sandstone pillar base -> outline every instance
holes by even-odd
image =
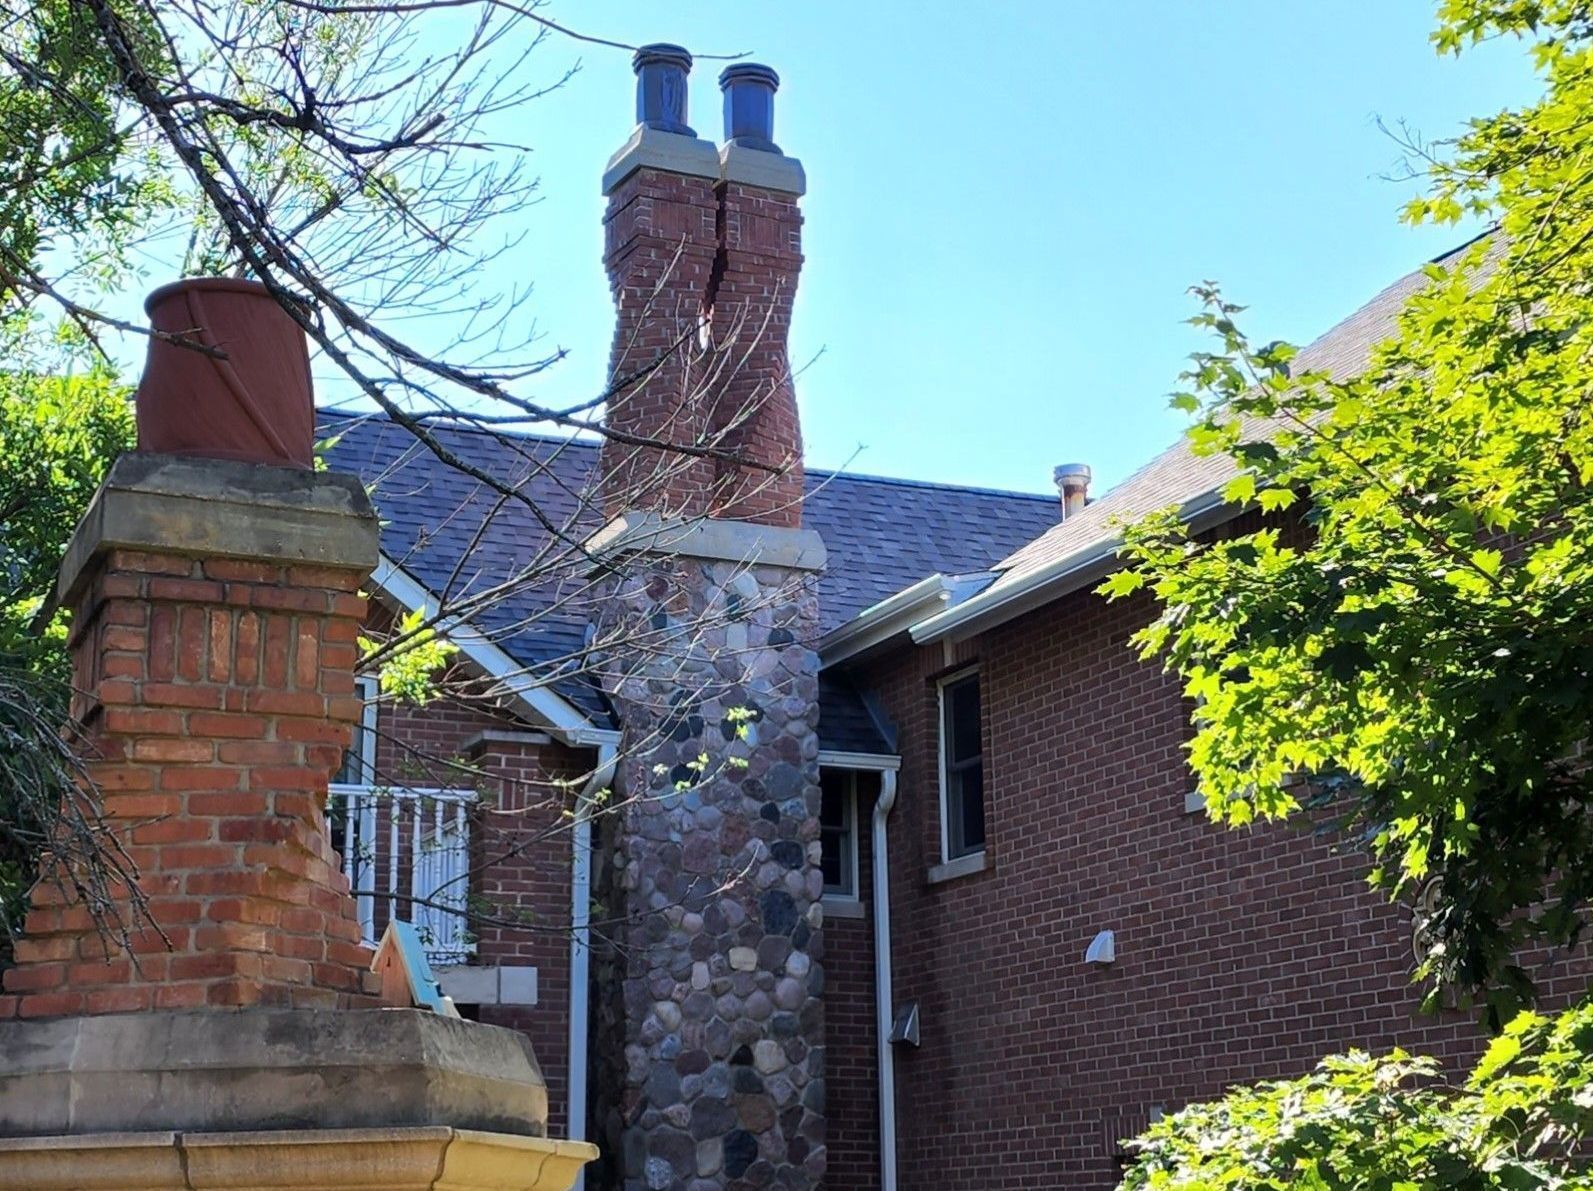
[[[201,1133],[153,1132],[0,1140],[0,1186],[26,1191],[374,1191],[569,1191],[581,1167],[597,1154],[594,1146],[583,1143],[434,1126],[414,1128]]]

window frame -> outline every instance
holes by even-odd
[[[984,838],[977,847],[966,847],[954,852],[952,846],[953,836],[950,782],[949,737],[947,717],[949,706],[947,694],[951,688],[972,680],[978,697],[978,717],[979,751],[977,759],[981,775],[980,794],[982,810],[987,809],[984,757],[984,716],[981,672],[978,666],[971,666],[941,677],[936,684],[937,769],[939,790],[940,850],[942,864],[947,865],[985,855],[988,845],[988,823],[986,823]]]
[[[858,770],[844,767],[821,765],[821,791],[824,772],[841,775],[844,779],[842,852],[843,868],[849,878],[850,890],[835,889],[825,885],[822,891],[822,901],[860,905],[861,899],[858,815]],[[820,841],[823,848],[824,830],[821,808],[820,823]]]
[[[370,788],[376,785],[376,765],[379,683],[376,677],[368,675],[355,676],[355,694],[362,699],[361,719],[351,733],[350,748],[345,751],[345,759],[350,752],[356,754],[356,781],[339,782],[344,766],[341,762],[330,780],[332,785]],[[364,744],[365,748],[361,750],[356,746]]]

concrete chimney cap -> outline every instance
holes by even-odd
[[[1053,479],[1058,485],[1070,481],[1088,484],[1092,476],[1092,471],[1089,465],[1081,463],[1064,463],[1056,466],[1053,471]]]

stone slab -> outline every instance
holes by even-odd
[[[531,1007],[538,1003],[538,970],[534,965],[507,964],[503,965],[461,965],[438,968],[436,975],[443,992],[458,1005],[497,1005]]]
[[[96,555],[109,549],[155,550],[191,555],[372,570],[379,558],[379,520],[361,483],[355,476],[219,460],[129,452],[114,463],[69,543],[58,580],[58,600],[68,603]]]
[[[582,1167],[596,1156],[596,1147],[583,1143],[443,1127],[285,1130],[264,1132],[162,1132],[92,1136],[57,1136],[0,1141],[0,1187],[45,1191],[387,1191],[569,1191]]]
[[[694,519],[665,518],[655,511],[635,510],[621,513],[586,541],[587,552],[600,561],[627,554],[687,557],[757,566],[781,567],[801,571],[822,571],[826,561],[826,550],[821,536],[814,530],[772,526],[757,523],[710,518]]]
[[[638,125],[627,140],[610,158],[602,178],[602,194],[607,195],[639,168],[646,168],[718,180],[720,173],[720,156],[714,145],[700,138]]]
[[[720,180],[740,183],[800,196],[805,194],[806,186],[805,172],[800,160],[779,153],[728,143],[719,150]]]
[[[545,1134],[548,1095],[528,1040],[516,1031],[413,1010],[246,1010],[100,1016],[0,1023],[0,1137],[164,1131],[449,1126],[531,1136]]]

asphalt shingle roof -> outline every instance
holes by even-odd
[[[803,523],[823,535],[829,562],[818,582],[822,630],[828,632],[868,607],[931,574],[982,571],[1042,534],[1057,520],[1057,498],[1048,496],[949,486],[809,469]],[[446,589],[455,600],[511,580],[542,560],[569,559],[553,534],[524,503],[504,500],[489,486],[444,464],[401,427],[382,418],[351,418],[326,412],[320,434],[338,436],[327,457],[331,468],[357,474],[370,486],[382,521],[383,552],[435,594]],[[578,540],[602,524],[593,495],[597,444],[445,426],[433,428],[443,446],[498,479],[520,487],[549,522]],[[590,609],[571,594],[571,584],[521,582],[473,617],[520,665],[542,668],[581,649]],[[821,742],[825,748],[879,752],[882,743],[854,693],[843,698],[829,683],[824,693],[834,706],[821,709]],[[568,684],[560,688],[594,714],[602,709],[594,692]]]

